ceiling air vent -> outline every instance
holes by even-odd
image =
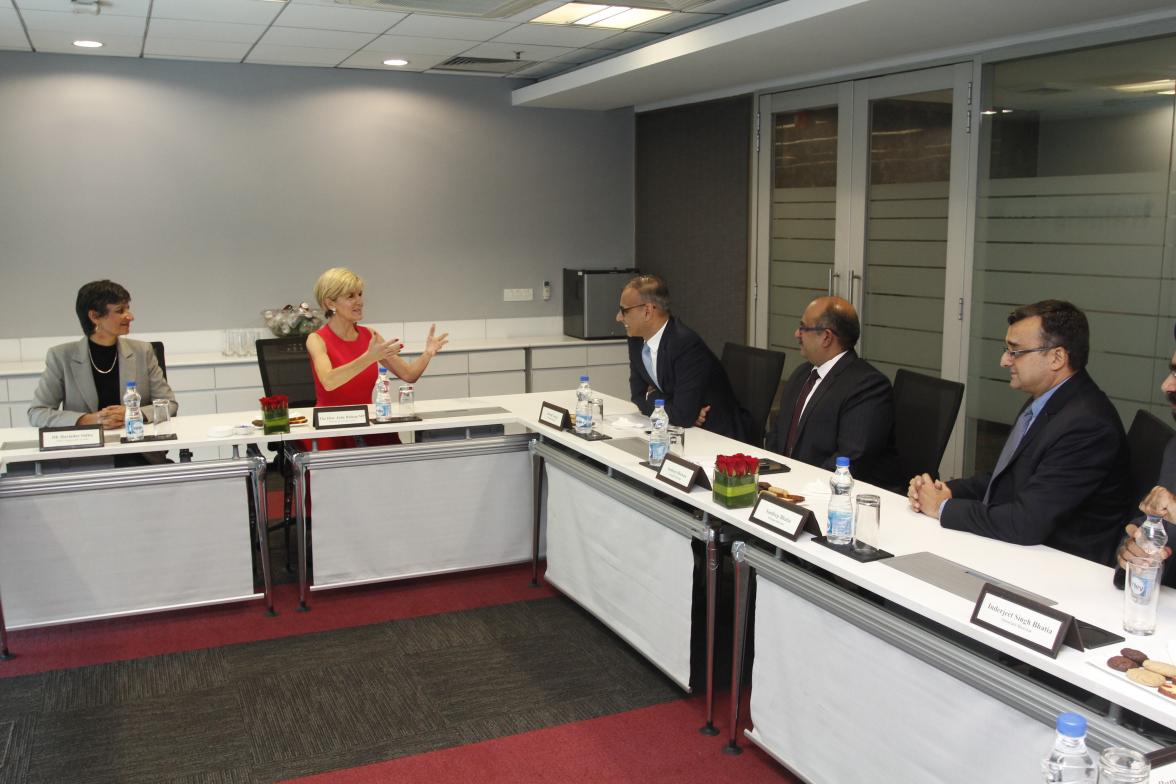
[[[503,59],[456,56],[429,69],[435,71],[448,71],[470,73],[497,74],[508,74],[534,64],[534,61],[515,59]]]

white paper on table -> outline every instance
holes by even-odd
[[[649,418],[639,414],[623,414],[608,422],[609,426],[619,429],[639,429],[644,430],[650,428],[650,423]]]

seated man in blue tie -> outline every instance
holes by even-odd
[[[925,474],[911,478],[907,494],[912,508],[940,521],[941,526],[1023,545],[1043,544],[1103,564],[1110,563],[1129,507],[1128,453],[1124,428],[1113,405],[1085,370],[1089,349],[1089,328],[1085,314],[1069,302],[1047,300],[1018,308],[1009,315],[1005,349],[1000,365],[1010,371],[1010,386],[1031,396],[1020,412],[993,472],[943,483]]]
[[[663,399],[671,424],[683,427],[695,426],[739,440],[745,440],[752,429],[749,415],[738,403],[726,374],[717,358],[700,337],[671,314],[668,288],[661,278],[651,275],[638,275],[627,282],[621,293],[617,321],[624,325],[628,336],[631,399],[644,415],[652,414],[654,399]]]

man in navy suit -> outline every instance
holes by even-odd
[[[651,275],[638,275],[627,282],[621,293],[616,320],[624,325],[628,336],[631,399],[644,415],[652,414],[654,399],[663,399],[671,424],[684,427],[696,426],[738,440],[745,440],[751,431],[750,416],[738,403],[726,374],[719,361],[698,335],[671,314],[668,288],[661,278]]]
[[[805,308],[795,335],[805,360],[792,374],[784,388],[774,435],[768,446],[780,454],[833,471],[837,456],[849,457],[854,478],[890,487],[897,479],[891,474],[894,457],[892,433],[894,412],[892,385],[884,375],[856,354],[854,349],[860,335],[860,323],[856,311],[848,301],[838,297],[818,297]]]
[[[1084,313],[1068,302],[1047,300],[1019,308],[1010,313],[1001,365],[1010,371],[1010,386],[1028,393],[1031,399],[1023,406],[993,472],[944,483],[924,474],[910,479],[908,495],[912,508],[940,521],[941,526],[1023,545],[1043,544],[1104,564],[1110,563],[1129,507],[1128,451],[1123,426],[1113,405],[1085,370],[1089,349],[1089,327]]]

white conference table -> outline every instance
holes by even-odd
[[[681,491],[657,479],[638,457],[605,441],[590,442],[539,423],[539,406],[545,400],[570,408],[574,391],[421,402],[417,412],[496,409],[417,422],[324,431],[296,427],[284,437],[254,433],[217,439],[207,436],[211,426],[242,422],[257,416],[253,412],[175,418],[176,439],[167,448],[301,441],[317,437],[493,425],[540,434],[525,448],[511,435],[474,441],[496,442],[485,454],[473,456],[480,466],[472,473],[492,477],[488,470],[505,461],[513,463],[503,506],[512,506],[512,515],[495,530],[511,530],[512,539],[507,557],[520,561],[536,554],[539,544],[531,539],[536,517],[531,515],[533,475],[519,470],[528,449],[534,464],[543,457],[548,486],[540,511],[546,513],[549,573],[551,581],[616,629],[618,619],[607,616],[616,595],[592,595],[593,558],[614,558],[629,549],[625,566],[658,574],[659,561],[676,559],[684,565],[679,539],[689,542],[689,532],[672,518],[684,510],[705,528],[723,524],[754,537],[976,645],[1001,654],[1176,731],[1176,700],[1170,705],[1114,673],[1087,663],[1117,652],[1116,646],[1086,653],[1064,648],[1055,660],[969,623],[973,603],[879,562],[863,565],[811,541],[807,533],[794,542],[749,522],[749,510],[729,510],[713,502],[708,490]],[[1120,630],[1123,594],[1111,586],[1112,570],[1045,547],[1021,547],[940,528],[935,521],[910,511],[904,498],[858,483],[854,492],[879,492],[882,496],[881,547],[897,555],[929,551],[1010,584],[1056,600],[1057,608],[1110,631]],[[780,719],[780,705],[796,707],[790,684],[772,682],[769,672],[806,671],[760,645],[763,634],[767,645],[807,636],[790,633],[808,607],[761,599],[774,591],[767,583],[784,583],[787,602],[805,593],[786,573],[790,567],[769,555],[751,554],[761,598],[757,605],[756,687],[752,694],[753,739],[790,767],[804,765],[789,757],[797,750],[781,743],[770,725]],[[35,439],[35,429],[0,431],[0,469],[12,462],[106,455],[145,450],[128,444],[65,453],[37,453],[35,448],[7,445]],[[792,472],[764,477],[803,496],[823,525],[828,492],[826,471],[775,456],[790,467]],[[307,452],[307,465],[316,478],[313,518],[316,573],[327,546],[317,538],[330,525],[325,513],[331,502],[317,496],[319,479],[354,457],[328,452]],[[680,552],[669,558],[657,547],[664,543],[657,532],[649,542],[625,542],[625,533],[594,536],[592,531],[612,523],[655,531],[650,525],[629,522],[625,508],[637,519],[646,518],[660,506],[668,519],[653,521],[670,532]],[[739,451],[766,456],[771,454],[697,429],[689,429],[683,457],[709,469],[715,455]],[[473,442],[450,445],[419,444],[351,450],[376,455],[386,463],[412,464],[411,448],[442,460],[462,460]],[[1128,638],[1127,644],[1163,657],[1160,646],[1176,636],[1176,591],[1162,590],[1159,631],[1155,638]],[[629,402],[607,397],[604,432],[616,438],[643,437],[642,433],[615,429],[607,424],[616,414],[635,411]],[[622,634],[668,673],[667,661],[684,653],[642,650],[639,639]],[[804,629],[839,628],[826,608],[819,608],[818,621],[806,619]],[[1091,723],[1094,736],[1117,737],[1113,709],[1106,721]],[[426,573],[412,570],[351,580],[345,576],[337,585]],[[939,646],[960,661],[971,661],[965,646],[950,641]],[[463,546],[476,541],[476,530],[460,527],[454,541]],[[834,582],[825,580],[809,597],[841,591]],[[684,583],[678,565],[667,573],[676,594]],[[475,568],[467,563],[429,564],[424,569]],[[412,516],[424,527],[428,518],[422,501]],[[6,564],[0,548],[0,580],[6,580],[12,564]],[[1042,714],[1029,716],[1034,726],[1049,734]],[[577,472],[576,462],[586,464],[601,480],[588,482],[592,473]],[[439,505],[450,503],[450,496],[425,493]],[[556,490],[576,487],[572,504]],[[0,501],[6,485],[24,477],[0,478]],[[394,484],[374,484],[381,493],[400,489]],[[975,684],[967,684],[978,700],[988,699]],[[868,609],[849,607],[847,615],[869,615]],[[650,607],[657,608],[664,597],[651,599]],[[682,629],[678,623],[676,643],[680,648]],[[623,488],[611,496],[601,488]],[[7,602],[8,582],[0,582]],[[1038,758],[1045,753],[1034,738]],[[340,522],[355,510],[343,509]],[[5,514],[0,534],[9,526]],[[493,480],[479,486],[492,490]],[[941,661],[936,670],[951,669]],[[886,636],[875,628],[874,639]],[[644,500],[625,493],[643,493]]]

